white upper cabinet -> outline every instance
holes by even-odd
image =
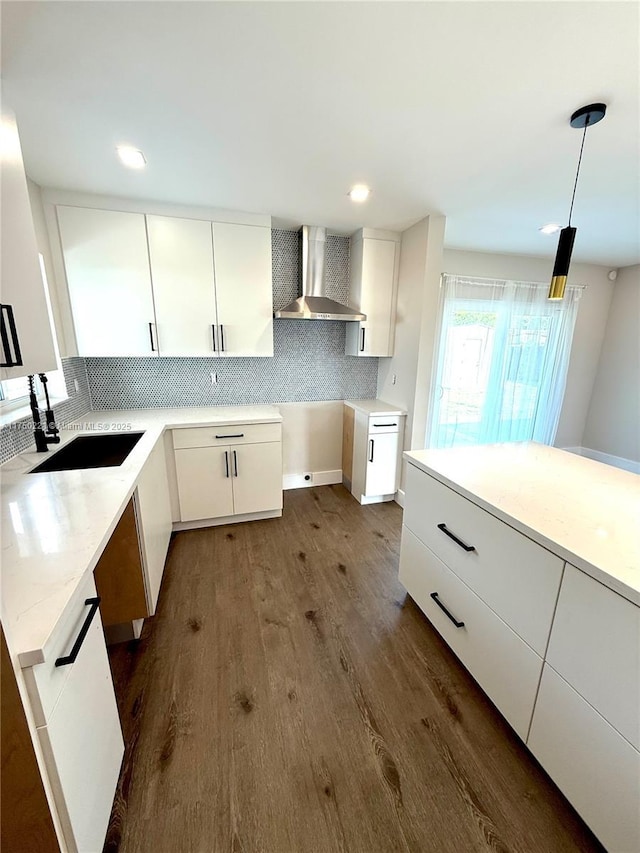
[[[365,229],[352,237],[350,284],[350,304],[365,314],[367,319],[358,323],[349,323],[346,328],[346,355],[383,357],[392,356],[394,345],[398,263],[399,259],[399,236],[389,232],[378,232]]]
[[[210,222],[151,215],[146,217],[159,349],[162,356],[212,356],[217,346],[217,321],[215,300],[213,250]]]
[[[213,241],[217,312],[220,335],[219,349],[222,356],[273,356],[273,308],[272,285],[271,233],[268,227],[225,223],[213,223]]]
[[[268,226],[226,223],[63,206],[56,207],[77,345],[79,355],[108,356],[273,356],[271,232]]]
[[[78,352],[81,356],[157,356],[157,343],[144,214],[62,206],[57,206],[57,213]]]
[[[2,131],[0,135],[1,167],[1,220],[0,367],[0,378],[4,380],[57,369],[53,334],[40,266],[36,239],[17,127],[13,115],[3,107],[2,116]]]

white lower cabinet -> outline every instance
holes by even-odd
[[[542,666],[542,659],[528,646],[409,530],[403,526],[399,578],[417,604],[523,740],[527,737]]]
[[[124,750],[123,740],[99,610],[93,616],[75,661],[63,667],[50,668],[53,674],[67,669],[67,677],[57,699],[46,720],[37,730],[45,757],[46,767],[68,849],[80,853],[92,853],[102,850],[107,829]],[[93,579],[90,575],[84,586],[73,635],[60,644],[59,657],[69,655],[92,611],[91,605],[84,605],[85,600],[97,596]]]
[[[240,425],[216,430],[205,428],[174,430],[174,447],[181,522],[188,522],[208,519],[227,518],[257,513],[278,511],[282,509],[282,459],[281,424],[260,424]],[[233,439],[238,443],[221,443]]]
[[[135,503],[139,537],[143,559],[149,615],[155,614],[172,528],[172,517],[169,488],[163,440],[159,439],[143,468],[137,483]]]
[[[397,491],[397,480],[399,441],[399,432],[393,432],[370,435],[368,439],[368,451],[365,478],[365,485],[364,494],[368,497],[393,494]]]
[[[640,848],[640,753],[626,740],[551,667],[545,664],[528,743],[529,748],[610,853],[636,853]]]
[[[381,415],[368,415],[364,412],[345,406],[345,416],[343,436],[343,473],[346,478],[345,483],[355,498],[363,504],[387,500],[392,500],[398,488],[400,469],[400,459],[404,434],[405,414]]]

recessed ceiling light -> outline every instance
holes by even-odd
[[[117,151],[122,163],[128,167],[138,169],[143,168],[146,164],[146,160],[142,151],[129,146],[118,146]]]
[[[539,228],[540,232],[546,235],[552,235],[557,233],[561,230],[562,226],[558,224],[550,223],[546,224]]]
[[[360,203],[366,201],[369,196],[371,191],[370,188],[365,185],[356,185],[351,188],[348,194],[352,201]]]

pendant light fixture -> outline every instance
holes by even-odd
[[[556,255],[548,297],[551,300],[561,300],[564,295],[577,228],[571,226],[571,219],[580,169],[587,129],[602,120],[606,113],[606,105],[602,103],[595,103],[583,107],[574,112],[569,120],[572,128],[584,128],[569,214],[568,226],[561,230]]]

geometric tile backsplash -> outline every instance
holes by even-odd
[[[185,406],[261,404],[284,402],[332,400],[350,398],[376,398],[378,359],[344,356],[346,323],[337,321],[304,321],[276,319],[274,323],[274,358],[87,358],[86,363],[93,409],[139,408]],[[217,372],[217,384],[211,384],[211,371]]]
[[[349,357],[344,355],[346,324],[338,321],[303,321],[274,319],[274,358],[85,358],[93,409],[145,408],[150,407],[260,404],[284,402],[332,400],[350,398],[376,398],[378,359]],[[274,309],[283,307],[298,296],[300,275],[299,236],[297,231],[272,230],[272,240]],[[326,289],[329,296],[343,303],[349,302],[349,237],[329,235],[327,239],[326,268]],[[217,384],[211,384],[211,371],[217,372]]]

